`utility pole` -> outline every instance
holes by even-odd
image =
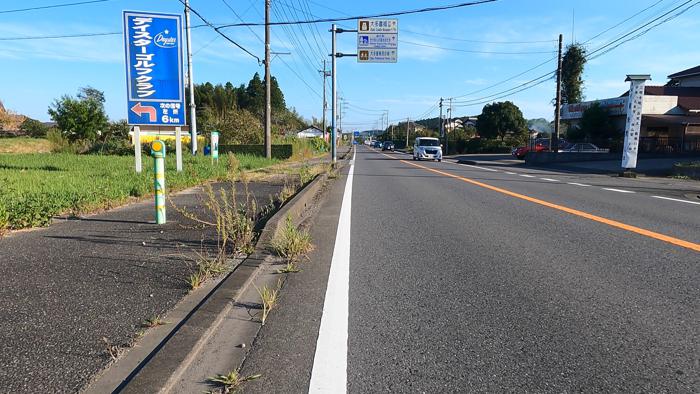
[[[449,131],[454,131],[454,126],[452,122],[452,114],[453,116],[452,109],[452,98],[449,98],[448,119],[449,123],[449,129],[446,133],[445,144],[445,150],[446,154],[449,154],[448,146],[449,142]]]
[[[410,122],[410,118],[407,118],[406,126],[407,130],[406,135],[406,149],[408,149],[409,143],[409,136]]]
[[[326,89],[326,78],[332,75],[326,68],[326,61],[324,58],[323,65],[323,70],[319,70],[319,73],[321,73],[323,78],[323,112],[322,117],[323,137],[326,141],[326,132],[327,134],[326,125],[326,114],[327,110]]]
[[[270,159],[272,158],[271,151],[271,93],[270,60],[270,12],[271,0],[265,0],[265,123],[264,127],[265,131],[265,150],[266,158]]]
[[[189,103],[190,117],[190,123],[191,151],[192,155],[196,155],[197,151],[197,137],[196,114],[196,106],[194,96],[193,68],[192,61],[192,53],[190,23],[190,19],[189,0],[185,0],[185,21],[186,27],[185,31],[186,35],[187,47],[188,75]]]
[[[440,112],[439,116],[440,124],[439,130],[440,134],[440,137],[443,138],[445,137],[444,123],[443,112],[443,99],[441,96],[439,103]]]
[[[332,24],[331,32],[332,34],[332,43],[331,47],[332,51],[331,55],[332,57],[332,118],[331,141],[331,151],[332,163],[335,165],[337,159],[336,144],[336,124],[337,92],[336,88],[337,80],[336,53],[336,24]]]
[[[560,132],[560,114],[562,97],[561,96],[561,89],[562,67],[562,47],[563,35],[561,34],[559,35],[558,58],[557,79],[556,86],[557,91],[556,98],[555,121],[555,130],[554,134],[550,139],[550,150],[556,152],[558,151],[558,147]]]

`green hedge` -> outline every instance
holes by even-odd
[[[265,156],[265,146],[260,144],[250,144],[246,145],[219,145],[219,154],[225,154],[230,152],[236,154],[244,154],[260,156]],[[290,144],[276,144],[272,146],[272,157],[276,159],[283,160],[289,159],[293,154],[293,146]]]

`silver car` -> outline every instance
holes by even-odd
[[[419,137],[415,139],[413,150],[413,160],[435,160],[439,162],[442,160],[442,146],[437,138],[427,137]]]

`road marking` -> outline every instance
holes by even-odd
[[[666,200],[679,202],[697,205],[700,205],[700,202],[696,202],[685,200],[672,198],[668,197],[660,196],[650,196],[653,198],[661,199]]]
[[[549,178],[541,178],[539,179],[551,182],[559,182],[558,180]]]
[[[605,190],[622,193],[635,193],[637,192],[631,191],[618,189],[612,188],[603,188],[601,189]]]
[[[517,175],[517,174],[513,172],[509,172],[507,171],[504,173],[511,175]]]
[[[577,186],[584,187],[590,187],[591,185],[584,184],[580,183],[572,182],[570,182],[566,184]]]
[[[498,170],[482,167],[473,165],[457,163],[468,167],[469,167],[483,170],[493,172],[498,172]]]
[[[407,161],[401,159],[401,162],[439,174],[459,180],[513,197],[561,211],[607,225],[658,240],[695,251],[700,253],[700,244],[691,242],[623,223],[564,206],[556,204],[514,192],[484,183],[460,176],[427,167]]]
[[[535,176],[526,174],[519,174],[520,176],[528,178],[535,178]]]
[[[309,393],[347,393],[347,364],[349,297],[349,283],[351,204],[354,169],[355,151],[349,170],[344,191],[333,253],[318,338],[315,353],[311,378],[309,388]]]

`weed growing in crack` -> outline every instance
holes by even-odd
[[[238,391],[243,383],[260,378],[263,375],[259,374],[246,376],[241,376],[237,370],[233,370],[227,374],[219,374],[209,378],[209,382],[216,385],[221,386],[223,393],[234,393]]]
[[[282,284],[282,280],[278,278],[277,287],[273,289],[271,289],[265,286],[261,289],[255,287],[259,294],[263,308],[263,313],[261,319],[261,324],[264,326],[267,318],[270,312],[277,304],[279,292],[281,288]]]
[[[157,315],[152,317],[145,320],[142,324],[143,327],[148,328],[152,328],[163,325],[168,324],[168,322],[163,319],[162,319],[160,315]]]
[[[103,353],[110,357],[111,361],[116,361],[124,352],[123,346],[112,344],[107,337],[102,337],[102,341],[103,341],[106,347]]]

